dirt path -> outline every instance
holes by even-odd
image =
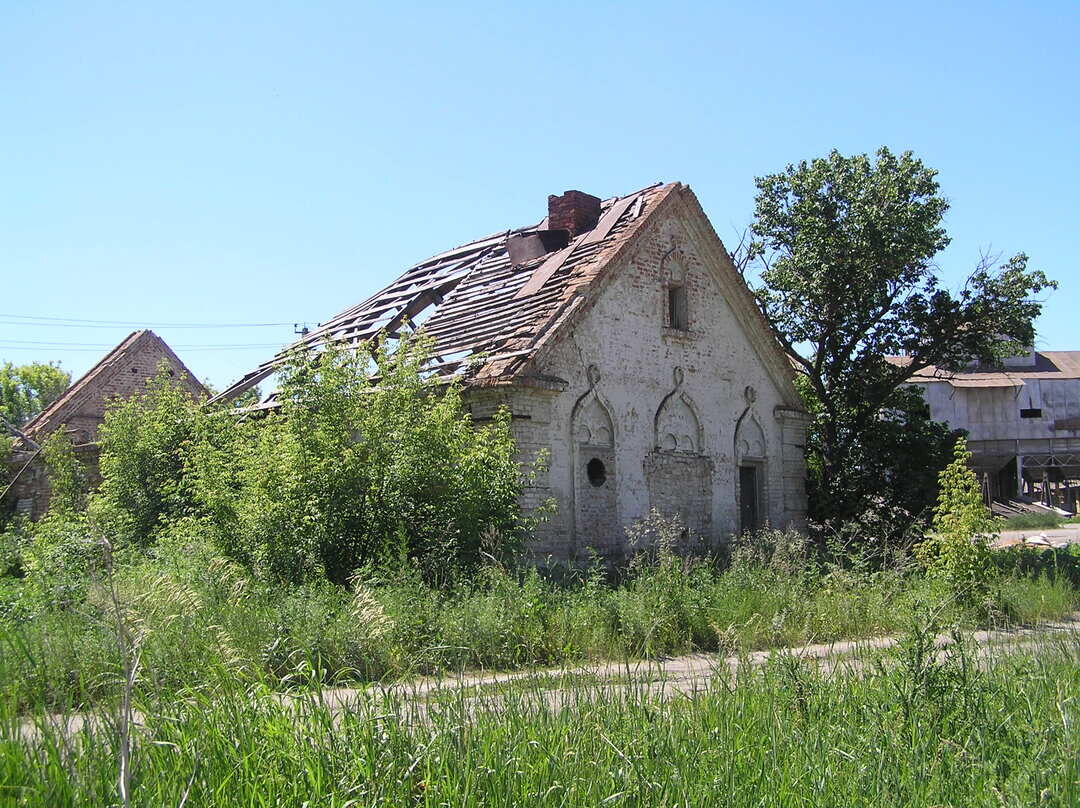
[[[994,547],[1007,547],[1022,544],[1029,538],[1039,537],[1045,540],[1048,545],[1055,546],[1062,543],[1075,544],[1080,544],[1080,523],[1069,523],[1056,528],[1036,528],[1017,530],[1003,530],[993,544]]]
[[[897,637],[874,638],[762,650],[738,656],[719,657],[707,654],[685,655],[666,659],[611,662],[501,673],[466,673],[461,675],[419,679],[383,687],[326,689],[322,694],[322,701],[334,710],[349,710],[370,699],[374,691],[396,701],[425,705],[446,700],[461,700],[463,691],[466,699],[482,702],[486,697],[506,693],[506,685],[513,683],[523,690],[547,694],[553,704],[560,701],[570,683],[587,683],[591,690],[647,686],[654,693],[689,696],[707,689],[719,678],[730,681],[741,665],[760,667],[775,656],[790,656],[810,661],[825,672],[844,671],[859,673],[878,654],[896,646],[901,640]],[[1021,650],[1073,638],[1080,639],[1080,613],[1075,613],[1063,620],[1044,623],[1034,627],[962,632],[961,636],[973,644],[975,657],[986,659],[998,653]],[[955,641],[952,634],[941,634],[934,641],[943,650]]]
[[[810,662],[826,673],[843,672],[857,674],[865,670],[876,656],[899,644],[899,637],[881,637],[756,651],[741,656],[687,655],[659,660],[632,660],[500,673],[476,673],[423,678],[387,685],[372,685],[360,688],[327,688],[318,693],[318,701],[336,713],[377,709],[390,704],[408,721],[422,721],[435,705],[451,703],[470,712],[497,708],[506,701],[509,683],[516,685],[513,692],[555,709],[583,698],[608,697],[631,691],[669,698],[698,694],[719,681],[731,682],[740,666],[760,667],[776,656],[789,656]],[[984,661],[999,653],[1048,646],[1056,642],[1080,640],[1080,612],[1065,619],[1032,627],[964,632],[960,635],[972,643],[974,656]],[[79,732],[88,724],[107,729],[101,716],[73,713],[28,720],[20,726],[20,734],[26,741],[38,736],[41,719],[66,736]],[[934,643],[943,650],[955,640],[950,633],[937,636]],[[137,728],[145,729],[142,715],[133,716]],[[282,695],[285,702],[309,698]]]

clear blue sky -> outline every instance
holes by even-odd
[[[9,315],[156,323],[289,323],[269,328],[156,328],[200,377],[222,386],[273,353],[273,348],[201,348],[290,342],[293,321],[321,321],[369,295],[418,260],[484,234],[542,219],[548,194],[574,188],[606,197],[660,181],[682,180],[693,187],[721,236],[729,240],[750,221],[755,177],[837,148],[846,153],[910,149],[939,171],[953,243],[941,257],[942,273],[952,287],[960,284],[985,248],[1008,255],[1022,250],[1061,284],[1038,323],[1041,348],[1080,349],[1078,288],[1080,201],[1080,6],[1074,1],[1025,3],[618,3],[438,4],[338,2],[28,3],[4,0],[0,13],[0,360],[57,360],[78,375],[131,329],[18,324]]]

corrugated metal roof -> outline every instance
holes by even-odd
[[[1029,368],[1015,367],[999,370],[988,370],[977,368],[954,373],[931,366],[916,372],[908,381],[915,382],[948,382],[951,386],[973,388],[1011,387],[1024,385],[1024,380],[1046,379],[1051,380],[1080,379],[1080,351],[1047,351],[1035,353],[1035,363]],[[910,363],[909,357],[886,357],[886,361],[899,366],[904,366]]]

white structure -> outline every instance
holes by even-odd
[[[533,552],[538,556],[573,561],[591,548],[613,558],[627,553],[625,527],[654,509],[681,516],[689,529],[686,541],[718,545],[740,530],[765,524],[804,526],[806,505],[804,451],[806,416],[792,382],[792,369],[690,189],[675,182],[605,201],[574,191],[549,198],[548,217],[539,224],[478,240],[417,265],[380,293],[340,315],[300,341],[313,348],[332,337],[363,341],[383,330],[394,336],[418,322],[435,341],[436,372],[465,377],[474,418],[482,422],[501,406],[508,407],[523,462],[547,455],[547,470],[526,490],[526,508],[553,498],[558,508],[541,528]],[[222,397],[234,394],[273,373],[277,358],[251,373]]]
[[[1000,368],[991,369],[974,366],[954,375],[931,366],[915,375],[910,382],[922,386],[933,419],[969,433],[968,445],[973,454],[972,465],[988,485],[990,496],[1004,499],[1019,493],[1033,494],[1033,485],[1080,479],[1080,352],[1031,352],[1005,360]],[[903,364],[904,358],[893,358],[889,361]]]

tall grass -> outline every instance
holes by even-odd
[[[944,660],[932,651],[926,630],[914,630],[885,662],[862,659],[862,676],[823,673],[795,657],[777,657],[761,671],[743,667],[734,678],[719,675],[707,690],[691,698],[666,698],[661,685],[643,680],[612,684],[584,681],[549,692],[536,682],[519,681],[483,697],[461,690],[456,697],[424,703],[418,696],[370,690],[346,710],[334,708],[318,688],[284,701],[259,683],[244,682],[222,668],[213,693],[200,686],[148,692],[138,704],[144,722],[133,737],[129,783],[131,805],[298,806],[414,805],[419,806],[683,806],[1074,806],[1080,802],[1080,646],[1074,638],[1031,654],[1013,653],[979,665],[960,644]],[[0,703],[0,804],[35,806],[109,805],[119,803],[119,742],[114,711],[101,707],[78,728],[68,731],[44,712],[25,717],[10,699]]]
[[[1025,513],[1007,517],[1002,523],[1002,529],[1009,530],[1056,528],[1062,525],[1064,521],[1060,516],[1054,513]]]
[[[802,549],[781,544],[737,553],[728,567],[663,555],[637,562],[621,582],[613,586],[599,567],[561,581],[532,569],[485,568],[445,589],[432,588],[408,568],[361,573],[347,589],[324,581],[291,588],[260,585],[232,562],[210,560],[179,567],[155,561],[120,570],[114,580],[90,579],[79,596],[47,599],[32,582],[9,588],[0,623],[0,694],[19,709],[80,709],[98,700],[117,699],[124,679],[120,627],[136,642],[143,668],[135,683],[136,694],[215,685],[221,674],[286,691],[312,676],[324,684],[356,684],[467,669],[509,669],[702,651],[730,654],[748,650],[896,633],[930,603],[950,622],[971,625],[985,622],[986,615],[951,602],[943,585],[907,568],[871,571],[818,566]],[[1004,554],[1009,569],[997,588],[994,615],[1029,622],[1060,617],[1078,606],[1077,582],[1062,574],[1050,555]],[[117,621],[112,585],[123,612]]]

